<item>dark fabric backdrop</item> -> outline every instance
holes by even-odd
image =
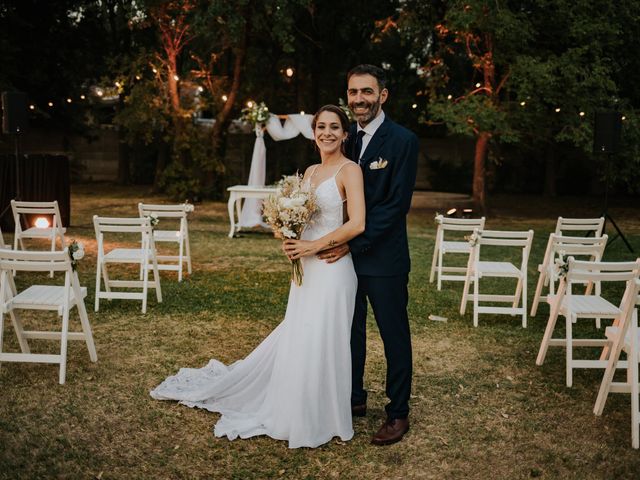
[[[67,227],[70,223],[70,179],[69,160],[67,156],[57,155],[35,155],[19,155],[20,188],[21,200],[26,201],[49,201],[58,200],[63,226]],[[3,232],[13,232],[14,226],[10,205],[10,201],[15,198],[16,189],[15,174],[16,161],[14,155],[0,155],[0,211],[4,211],[0,223]]]

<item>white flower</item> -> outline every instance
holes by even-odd
[[[189,213],[194,211],[194,205],[189,203],[188,202],[185,206],[185,212]]]
[[[83,258],[85,254],[85,252],[82,246],[81,247],[80,243],[78,249],[73,252],[72,255],[74,260],[79,260]]]
[[[295,238],[296,236],[295,232],[294,232],[287,227],[285,226],[283,226],[280,230],[280,231],[284,237],[289,238]]]

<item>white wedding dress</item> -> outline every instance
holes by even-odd
[[[202,408],[223,414],[213,429],[217,437],[227,436],[230,440],[262,435],[289,442],[289,448],[317,447],[337,436],[346,441],[353,437],[350,401],[351,381],[350,334],[357,284],[351,256],[347,255],[331,265],[312,256],[303,258],[304,277],[302,286],[291,285],[285,318],[262,343],[245,358],[228,366],[214,359],[201,369],[181,368],[177,375],[168,378],[150,393],[153,398],[161,400],[177,400],[188,406]],[[319,208],[303,234],[302,239],[316,239],[343,225],[343,204],[334,176],[317,185],[316,194]]]

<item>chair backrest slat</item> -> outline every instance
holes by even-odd
[[[604,226],[604,217],[594,218],[570,218],[558,217],[555,234],[562,235],[564,232],[571,231],[594,232],[597,237],[601,236]]]
[[[68,253],[68,249],[66,248],[62,251],[26,251],[7,249],[0,249],[0,270],[19,271],[71,271],[71,260]]]
[[[575,260],[572,256],[568,260],[569,266],[567,276],[567,283],[590,281],[608,282],[627,281],[640,277],[640,258],[634,262],[604,262],[596,261],[592,262]]]

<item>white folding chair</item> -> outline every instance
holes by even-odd
[[[435,217],[438,224],[436,235],[436,239],[433,256],[430,275],[430,283],[433,283],[437,271],[437,289],[441,290],[442,281],[464,281],[467,267],[444,266],[444,256],[448,253],[463,254],[468,256],[471,251],[471,247],[468,241],[463,239],[463,233],[471,234],[475,230],[480,230],[484,229],[485,221],[485,217],[478,219],[461,219],[444,217],[442,214]],[[445,235],[452,235],[453,237],[445,240]]]
[[[66,374],[67,344],[69,340],[82,340],[86,342],[91,362],[97,362],[97,356],[90,326],[84,302],[87,292],[86,288],[80,286],[77,274],[73,269],[67,248],[60,252],[19,251],[0,248],[0,362],[59,363],[59,383],[64,385]],[[52,310],[62,317],[61,331],[25,331],[19,314],[19,310]],[[17,292],[13,279],[12,271],[42,272],[51,270],[65,272],[64,286],[48,285],[32,285],[22,291]],[[22,353],[8,353],[3,350],[3,334],[5,313],[10,316]],[[60,354],[31,353],[27,339],[60,340]],[[75,306],[78,310],[82,331],[69,332],[70,311]]]
[[[0,248],[9,248],[5,242],[4,239],[1,228],[0,229]]]
[[[608,352],[604,352],[608,357],[605,370],[594,408],[594,414],[601,416],[609,393],[631,393],[631,417],[632,447],[636,449],[640,448],[640,388],[638,376],[638,364],[640,360],[640,332],[638,328],[638,311],[636,306],[640,304],[640,279],[628,281],[623,299],[622,314],[615,320],[615,326],[606,328],[606,336],[610,343]],[[627,382],[614,382],[613,380],[616,368],[621,368],[620,355],[623,350],[626,354],[627,360]]]
[[[582,232],[582,236],[592,233],[597,237],[601,236],[603,231],[605,219],[604,217],[594,218],[568,218],[558,217],[555,232],[556,235],[567,236],[571,234],[567,232]]]
[[[138,203],[140,217],[145,217],[154,216],[159,219],[177,219],[179,223],[176,229],[166,229],[164,222],[161,222],[160,228],[154,229],[154,240],[156,243],[163,242],[178,243],[178,255],[167,255],[157,254],[158,270],[178,271],[178,281],[181,281],[183,276],[183,263],[187,263],[188,274],[192,273],[191,255],[190,248],[187,216],[193,209],[193,205],[188,203],[172,205],[163,205]]]
[[[542,365],[545,359],[547,351],[550,346],[558,346],[565,347],[566,359],[566,385],[571,388],[573,377],[573,370],[579,368],[605,368],[607,363],[603,360],[581,359],[574,359],[574,347],[604,347],[608,344],[606,338],[573,338],[573,325],[579,318],[597,318],[614,319],[620,316],[621,312],[618,301],[614,304],[598,293],[591,295],[577,295],[573,293],[574,286],[590,282],[594,283],[605,282],[620,282],[625,283],[638,277],[640,273],[640,259],[634,262],[598,262],[578,261],[569,256],[568,271],[561,281],[556,295],[548,295],[547,301],[550,305],[550,314],[536,361],[536,365]],[[553,334],[559,314],[564,316],[566,326],[564,338],[554,338]]]
[[[535,316],[540,301],[546,301],[546,295],[542,295],[543,287],[548,286],[550,295],[555,294],[555,284],[557,280],[556,265],[557,260],[565,261],[569,256],[578,257],[588,257],[584,260],[595,261],[601,261],[607,244],[608,236],[604,235],[599,237],[581,237],[563,236],[552,233],[549,238],[542,263],[538,265],[538,269],[539,275],[530,315]],[[588,284],[587,289],[587,295],[591,292],[592,284]]]
[[[527,328],[527,265],[534,233],[532,230],[526,231],[514,231],[476,230],[471,238],[473,245],[468,264],[460,310],[461,315],[465,314],[467,302],[473,302],[473,326],[478,327],[478,315],[482,313],[520,315],[522,319],[522,327]],[[518,281],[513,295],[480,294],[480,279],[487,277],[513,278]],[[521,250],[521,261],[519,267],[508,261],[484,261],[480,260],[482,246],[506,247],[505,249],[517,248]],[[480,306],[480,302],[497,303],[510,303],[511,307],[503,307],[485,304]],[[473,296],[469,294],[470,283],[474,284]]]
[[[61,251],[65,248],[65,240],[64,236],[66,229],[62,226],[61,217],[57,201],[43,202],[35,202],[11,200],[12,211],[15,225],[14,240],[14,249],[26,249],[23,239],[42,239],[50,241],[50,251],[56,251],[56,243],[59,238]],[[36,224],[37,220],[33,220],[37,215],[43,218],[50,224],[47,226],[41,226]],[[49,275],[53,278],[53,269]],[[25,226],[23,230],[23,221]]]
[[[155,288],[158,303],[162,303],[162,297],[155,245],[149,218],[124,218],[102,217],[95,215],[93,218],[98,246],[98,253],[96,279],[95,312],[99,310],[99,299],[125,299],[142,301],[142,313],[146,313],[148,288]],[[111,264],[139,264],[142,269],[142,278],[138,280],[111,280],[108,267]],[[138,234],[138,248],[114,248],[105,253],[105,234]],[[113,291],[112,288],[142,289],[139,291]],[[149,269],[153,271],[153,281],[149,280]],[[102,280],[104,280],[105,291],[102,290]]]

